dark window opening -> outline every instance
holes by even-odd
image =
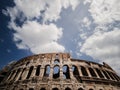
[[[100,70],[96,68],[96,70],[100,78],[104,78],[104,77]]]
[[[27,61],[26,66],[29,65],[30,62],[28,62]]]
[[[79,88],[78,90],[85,90],[83,88]]]
[[[33,88],[29,88],[29,90],[35,90]]]
[[[86,67],[81,66],[81,71],[83,75],[84,76],[88,76],[88,74],[85,68]]]
[[[40,90],[47,90],[45,88],[41,88]]]
[[[20,81],[22,78],[22,76],[26,68],[24,68],[19,78]]]
[[[72,90],[68,87],[66,88],[64,89],[66,90]]]
[[[63,71],[64,79],[70,79],[70,74],[69,67],[66,65],[63,66]]]
[[[76,66],[72,66],[73,74],[75,78],[76,78],[78,82],[82,82],[81,79],[78,69]]]
[[[107,73],[106,71],[102,70],[104,74],[107,79],[111,79],[110,78]]]
[[[44,76],[47,77],[49,77],[50,73],[50,66],[48,65],[46,65],[45,68]]]
[[[32,65],[30,68],[27,76],[26,79],[29,79],[32,73],[34,67]]]
[[[54,88],[51,90],[60,90],[58,88]]]
[[[112,75],[111,72],[107,71],[106,72],[108,73],[112,80],[116,80],[115,79]]]
[[[59,78],[60,74],[60,70],[59,66],[54,66],[54,67],[53,71],[54,69],[53,74],[53,78],[55,79]]]
[[[55,59],[54,62],[54,64],[59,64],[60,63],[59,59]]]
[[[41,65],[38,65],[36,71],[36,76],[39,76],[40,74],[40,69]]]
[[[88,89],[91,90],[95,90],[93,89]]]
[[[92,68],[88,68],[90,72],[90,73],[93,77],[97,77],[97,76]]]

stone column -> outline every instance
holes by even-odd
[[[98,74],[94,68],[93,69],[94,71],[97,76],[97,78],[100,78]]]
[[[77,66],[80,76],[83,76],[81,71],[81,67],[79,67]]]
[[[63,80],[63,73],[62,64],[60,67],[60,80]]]
[[[13,73],[14,72],[10,72],[10,73],[7,79],[5,80],[8,81],[9,80]]]
[[[16,81],[19,79],[23,70],[24,69],[20,69],[20,71],[17,76],[15,80]]]
[[[50,72],[49,79],[52,80],[53,76],[53,70],[54,66],[52,65],[50,68]]]
[[[13,80],[17,72],[17,71],[16,69],[12,76],[10,80],[10,81]]]
[[[30,78],[35,76],[36,72],[37,66],[34,66],[34,67],[30,76]]]
[[[92,77],[90,73],[88,68],[85,67],[85,68],[87,72],[89,77]]]
[[[45,68],[44,66],[41,66],[40,72],[41,70],[40,76],[41,81],[42,79],[44,74]]]
[[[22,80],[26,79],[27,76],[29,71],[29,68],[26,68],[23,73],[21,79],[22,77]]]
[[[104,77],[106,80],[107,78],[101,70],[100,71]]]

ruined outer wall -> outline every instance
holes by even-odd
[[[120,90],[120,78],[112,68],[108,65],[104,63],[103,65],[93,62],[82,60],[72,59],[68,53],[48,53],[44,54],[41,54],[27,57],[20,60],[15,64],[14,65],[12,69],[7,73],[7,75],[1,83],[0,86],[0,90]]]

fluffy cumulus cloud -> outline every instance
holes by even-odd
[[[58,41],[62,36],[62,28],[57,26],[54,22],[53,24],[52,21],[56,21],[60,18],[60,14],[63,8],[73,7],[72,8],[72,10],[76,10],[75,9],[79,3],[79,0],[14,0],[15,6],[13,7],[9,7],[8,6],[7,11],[3,10],[3,13],[10,16],[11,20],[9,23],[9,28],[13,29],[16,32],[12,35],[14,36],[13,39],[16,45],[19,49],[31,49],[29,50],[33,53],[50,52],[62,52],[66,49],[62,45],[58,43]]]
[[[120,63],[120,39],[118,39],[120,36],[120,30],[117,28],[114,29],[114,30],[107,32],[101,33],[99,32],[95,33],[87,39],[82,47],[81,52],[83,52],[90,56],[91,56],[96,59],[99,59],[99,62],[106,62],[116,69],[116,70],[120,70],[120,68],[118,64]]]
[[[113,21],[117,21],[120,20],[120,11],[119,13],[120,9],[120,0],[88,0],[86,1],[90,2],[90,9],[89,10],[93,18],[95,23],[99,24],[103,24],[112,23]]]

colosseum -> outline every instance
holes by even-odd
[[[114,70],[107,64],[106,63],[100,64],[90,61],[75,59],[71,58],[70,54],[68,53],[47,53],[45,54],[40,54],[26,57],[16,62],[10,64],[3,68],[0,72],[0,90],[120,90],[120,78]]]

